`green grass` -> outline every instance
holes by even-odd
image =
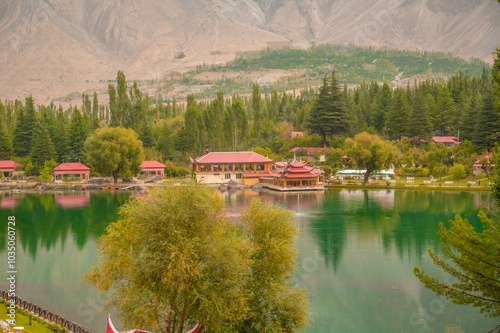
[[[49,330],[49,327],[56,327],[53,325],[51,325],[46,322],[38,317],[32,316],[32,326],[29,325],[29,313],[25,310],[20,309],[16,306],[16,326],[20,327],[24,327],[24,329],[32,333],[53,333],[53,328]],[[6,321],[11,318],[7,318],[6,309],[6,303],[4,300],[0,300],[0,312],[1,310],[0,319]],[[59,327],[57,332],[63,332],[63,329]]]

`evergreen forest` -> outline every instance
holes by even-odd
[[[97,94],[82,94],[81,104],[64,109],[53,102],[47,105],[38,103],[31,97],[21,100],[6,100],[0,103],[0,160],[17,160],[28,174],[39,174],[47,161],[64,162],[85,162],[84,142],[96,129],[104,127],[122,127],[134,130],[142,142],[146,160],[154,160],[187,166],[190,157],[199,157],[207,148],[211,151],[245,151],[254,150],[277,160],[293,158],[293,147],[322,147],[328,154],[328,163],[333,167],[339,165],[346,139],[364,131],[381,136],[397,143],[402,155],[401,164],[432,168],[433,159],[428,154],[443,147],[427,144],[431,136],[457,136],[467,149],[463,163],[470,167],[479,154],[495,149],[500,125],[500,100],[495,81],[495,72],[484,66],[478,74],[460,71],[444,79],[430,79],[411,82],[405,86],[394,89],[388,83],[365,77],[352,87],[340,81],[344,70],[329,70],[322,75],[319,89],[309,88],[290,93],[272,88],[267,93],[256,82],[251,85],[251,94],[225,93],[222,86],[214,99],[198,101],[193,94],[186,95],[184,100],[153,98],[139,89],[137,82],[127,82],[124,71],[119,71],[115,81],[108,84],[109,103],[100,103]],[[306,66],[318,66],[328,53],[321,47],[313,47],[308,52],[317,55],[304,62]],[[253,66],[251,57],[244,62],[241,57],[230,64],[234,69]],[[292,138],[291,132],[304,132],[304,136]],[[295,66],[292,60],[284,60],[286,66]],[[272,55],[274,51],[263,51],[263,56]],[[445,164],[452,166],[453,162],[449,156]]]

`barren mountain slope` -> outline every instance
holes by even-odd
[[[114,79],[117,69],[123,69],[129,79],[154,79],[164,77],[167,72],[174,70],[181,71],[202,63],[218,63],[228,61],[239,51],[259,49],[270,45],[288,43],[303,47],[315,43],[346,43],[412,49],[449,51],[464,57],[478,57],[491,61],[490,53],[500,42],[500,6],[497,1],[487,0],[366,0],[150,0],[143,1],[131,0],[26,0],[18,1],[0,0],[0,98],[22,98],[31,92],[38,102],[89,89],[107,90],[107,79]]]

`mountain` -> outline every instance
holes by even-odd
[[[0,98],[23,98],[30,93],[40,103],[73,93],[80,93],[86,90],[107,91],[107,80],[114,79],[118,70],[122,69],[130,80],[162,79],[171,71],[182,71],[203,63],[223,63],[233,58],[238,52],[287,45],[295,47],[307,47],[312,43],[351,44],[390,48],[446,51],[465,58],[474,57],[492,62],[491,52],[500,44],[500,4],[491,0],[347,0],[122,0],[0,0]]]

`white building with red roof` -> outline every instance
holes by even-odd
[[[207,150],[205,155],[194,159],[190,158],[190,161],[193,165],[193,170],[195,174],[196,181],[200,183],[213,184],[219,184],[226,183],[231,180],[244,185],[252,185],[259,182],[259,178],[265,176],[269,176],[274,161],[268,158],[254,152],[210,152]]]
[[[61,180],[65,179],[65,178],[69,180],[73,179],[82,180],[88,180],[90,175],[90,169],[86,166],[81,163],[62,163],[52,170],[56,180]]]
[[[157,161],[143,161],[141,165],[140,164],[141,174],[147,177],[150,176],[159,176],[164,177],[164,175],[165,165]]]
[[[446,147],[451,148],[460,143],[458,138],[453,136],[435,136],[431,139],[436,143],[443,143]]]
[[[10,160],[4,160],[0,161],[0,171],[3,175],[5,177],[10,177],[12,176],[12,172],[14,172],[17,167],[21,167],[21,165],[14,161]]]
[[[308,158],[309,162],[315,162],[317,161],[322,162],[326,161],[326,156],[324,152],[324,148],[312,147],[294,147],[289,151],[295,154],[302,154]]]

